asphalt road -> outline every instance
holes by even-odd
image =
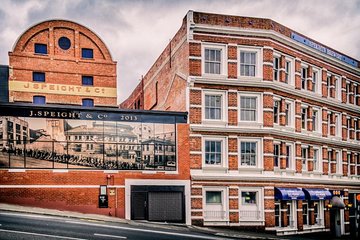
[[[200,233],[192,231],[187,228],[166,229],[149,226],[135,226],[123,223],[108,223],[100,221],[93,221],[70,218],[56,217],[33,214],[28,214],[0,211],[0,239],[23,239],[30,240],[67,239],[72,240],[95,239],[132,239],[136,240],[149,239],[163,240],[206,239],[213,240],[228,239]]]

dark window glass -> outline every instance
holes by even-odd
[[[82,58],[86,58],[91,59],[93,58],[93,49],[83,48],[82,49]]]
[[[256,192],[242,192],[241,194],[242,200],[242,204],[255,204],[257,203],[256,198]]]
[[[280,150],[280,145],[276,144],[274,146],[274,165],[275,167],[279,167]]]
[[[33,72],[33,81],[40,82],[45,82],[45,73],[43,72]]]
[[[93,107],[94,106],[94,102],[93,99],[83,99],[82,102],[82,106],[87,107]]]
[[[222,202],[222,196],[221,198],[222,192],[220,191],[206,191],[206,203],[209,204],[221,204]]]
[[[60,48],[64,50],[68,50],[69,49],[71,45],[71,41],[66,37],[62,37],[58,40],[58,44]]]
[[[46,103],[46,99],[45,96],[33,96],[33,103],[36,104],[44,104]]]
[[[34,52],[40,54],[47,54],[47,46],[48,45],[44,44],[35,43],[34,48]]]
[[[93,76],[82,76],[82,85],[93,85]]]

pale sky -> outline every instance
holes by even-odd
[[[245,16],[269,18],[360,61],[360,0],[225,0],[142,0],[44,0],[1,0],[0,5],[0,64],[8,65],[8,53],[12,48],[19,35],[36,23],[51,19],[65,19],[77,22],[91,29],[101,37],[111,52],[113,60],[117,62],[118,103],[122,102],[130,94],[141,78],[146,73],[179,28],[183,18],[189,10]]]

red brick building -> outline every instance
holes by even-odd
[[[104,108],[116,106],[116,66],[107,47],[97,35],[85,27],[73,22],[61,20],[51,20],[33,26],[20,36],[9,56],[9,84],[3,84],[8,76],[1,74],[2,86],[9,86],[10,103],[0,103],[0,202],[100,214],[129,219],[191,223],[190,211],[189,127],[187,123],[187,114],[183,112],[141,111],[120,110],[116,108]],[[1,73],[7,72],[7,68],[2,68]]]
[[[356,196],[360,193],[360,66],[358,61],[269,19],[221,15],[189,11],[183,21],[179,30],[126,101],[121,104],[121,108],[184,111],[189,111],[190,137],[191,212],[191,224],[263,228],[281,235],[331,230],[336,235],[356,234],[359,228]]]
[[[90,106],[115,106],[117,101],[116,82],[116,64],[104,42],[93,32],[87,28],[77,23],[65,20],[50,20],[35,25],[27,30],[22,34],[14,45],[13,49],[9,54],[9,102],[32,102],[40,104],[46,103],[55,104],[66,104]]]

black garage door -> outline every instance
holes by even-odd
[[[131,186],[131,219],[136,220],[162,221],[171,222],[185,222],[184,190],[184,187],[178,186]]]

